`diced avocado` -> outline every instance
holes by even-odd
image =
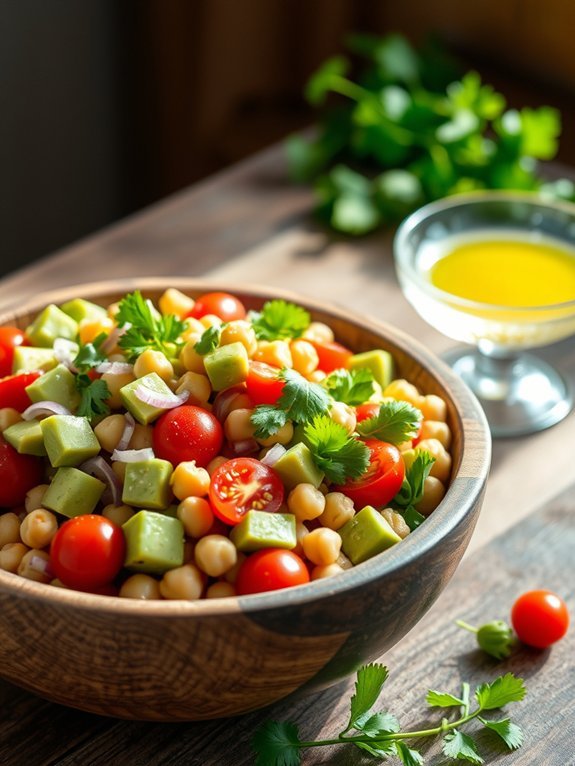
[[[126,541],[126,550],[125,567],[129,570],[154,574],[162,574],[167,571],[183,564],[184,556],[184,530],[182,522],[178,519],[148,510],[141,510],[122,525]]]
[[[100,445],[95,434],[86,418],[69,415],[53,415],[43,419],[40,423],[46,450],[50,462],[54,467],[75,466],[98,454],[100,450]]]
[[[238,384],[246,380],[249,367],[249,361],[246,349],[241,342],[233,342],[219,347],[204,356],[204,366],[213,390],[219,391]]]
[[[120,389],[120,397],[125,407],[139,423],[146,425],[160,416],[166,410],[146,403],[140,400],[135,393],[136,389],[143,386],[163,396],[172,396],[173,392],[157,373],[152,372],[127,384]]]
[[[58,363],[52,348],[47,348],[28,346],[19,346],[14,349],[12,368],[13,374],[40,370],[47,371],[53,369]]]
[[[251,552],[265,548],[272,547],[292,549],[296,546],[296,520],[294,515],[290,513],[286,514],[249,510],[240,523],[233,527],[229,537],[239,551],[246,552]]]
[[[29,421],[22,421],[18,422],[4,430],[3,435],[6,441],[14,447],[20,454],[24,454],[40,456],[46,456],[46,451],[40,422],[34,419]]]
[[[173,497],[170,485],[170,480],[173,470],[172,464],[168,461],[156,458],[150,460],[127,463],[126,468],[123,489],[122,502],[128,505],[147,509],[158,510],[166,509],[170,504]]]
[[[361,563],[401,541],[401,539],[381,514],[374,507],[367,505],[342,527],[338,531],[342,539],[342,550],[354,565]]]
[[[376,381],[384,388],[390,383],[393,378],[393,359],[390,353],[381,349],[377,349],[356,354],[349,358],[348,363],[349,370],[356,369],[366,368],[371,371]]]
[[[61,305],[60,309],[78,323],[85,319],[96,320],[106,316],[106,310],[102,307],[96,304],[81,298],[75,298]]]
[[[273,469],[279,475],[288,491],[292,489],[299,483],[309,483],[318,488],[324,477],[324,473],[317,467],[313,460],[312,454],[308,447],[302,442],[298,442],[284,453],[274,464]]]
[[[43,497],[42,504],[46,508],[69,517],[92,513],[101,497],[106,487],[104,483],[88,474],[73,467],[63,467],[58,469]]]
[[[26,329],[26,333],[33,345],[43,347],[52,347],[56,338],[65,338],[71,340],[75,340],[78,330],[78,326],[77,322],[65,313],[54,304],[50,304],[44,309]]]
[[[73,411],[78,405],[80,400],[80,396],[76,387],[75,378],[68,368],[63,365],[59,365],[45,373],[32,383],[26,387],[26,391],[32,402],[49,401],[55,401]]]

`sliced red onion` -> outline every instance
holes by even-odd
[[[216,396],[213,405],[212,413],[222,424],[225,420],[231,411],[231,406],[236,397],[240,394],[245,393],[246,389],[242,386],[234,386],[219,392]]]
[[[241,440],[234,442],[232,442],[230,446],[235,455],[240,456],[246,455],[254,452],[259,450],[260,446],[253,437],[248,439]]]
[[[56,338],[53,344],[53,348],[54,356],[59,363],[63,364],[68,368],[72,367],[73,362],[78,353],[78,345],[74,342],[64,338]]]
[[[112,461],[123,462],[127,463],[151,460],[155,457],[153,449],[150,447],[147,448],[126,450],[114,450],[111,457]]]
[[[24,420],[31,420],[40,417],[54,415],[71,415],[70,410],[63,405],[54,401],[47,400],[34,403],[24,410],[21,414]]]
[[[108,373],[114,375],[128,374],[133,372],[133,365],[127,362],[114,361],[112,362],[108,361],[100,364],[96,367],[96,372],[101,373]]]
[[[261,462],[271,467],[275,464],[280,457],[286,452],[286,448],[278,443],[273,445],[269,451],[261,458]]]
[[[120,439],[117,444],[115,449],[119,451],[123,451],[127,449],[135,429],[135,420],[130,412],[126,412],[124,416],[125,420],[125,424],[123,432]]]
[[[54,577],[54,573],[51,564],[50,560],[38,555],[32,555],[28,563],[30,568],[31,569],[42,574],[51,579],[55,578]]]
[[[152,390],[143,384],[141,384],[135,389],[134,393],[139,400],[153,407],[164,409],[171,409],[179,406],[185,403],[191,394],[187,389],[178,394],[162,394]]]
[[[120,328],[116,326],[111,331],[108,336],[103,342],[101,346],[101,350],[106,354],[109,354],[117,346],[119,338],[128,330],[128,325],[124,325],[124,326]]]
[[[79,467],[79,469],[99,479],[105,483],[107,487],[102,496],[102,501],[106,504],[112,503],[116,506],[121,505],[121,500],[122,490],[120,480],[111,467],[102,456],[98,455],[83,462]]]

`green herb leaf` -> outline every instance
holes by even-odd
[[[253,312],[249,315],[258,340],[273,340],[300,337],[310,324],[310,315],[303,307],[282,300],[276,299],[265,303],[261,312]]]
[[[80,373],[75,376],[75,383],[81,397],[80,403],[76,413],[77,416],[91,419],[96,416],[109,414],[110,408],[106,401],[110,396],[110,392],[106,382],[100,378],[92,381],[88,375],[84,373]]]
[[[185,323],[174,315],[161,315],[154,307],[151,301],[144,299],[140,291],[136,291],[125,296],[120,303],[116,319],[120,328],[128,324],[128,329],[121,335],[118,344],[125,352],[129,360],[133,360],[147,349],[159,350],[169,356],[173,354],[180,336],[185,329]]]
[[[349,478],[357,478],[366,472],[370,459],[370,450],[365,444],[349,434],[342,425],[333,421],[328,415],[322,414],[315,417],[304,426],[304,439],[312,454],[314,462],[325,474],[329,481],[338,484],[342,484]]]
[[[219,344],[222,327],[214,325],[207,328],[202,334],[198,342],[194,345],[194,349],[198,354],[203,356],[211,352],[217,348]]]
[[[358,741],[352,743],[358,748],[366,752],[370,755],[379,758],[386,759],[388,755],[393,755],[397,753],[395,742],[391,741],[389,742],[373,743],[369,743]]]
[[[401,507],[409,507],[417,504],[423,496],[424,484],[425,480],[429,474],[435,459],[427,450],[416,449],[416,457],[411,466],[407,469],[401,489],[394,499],[394,502]]]
[[[346,58],[339,56],[335,56],[325,61],[319,69],[313,74],[305,88],[305,94],[306,98],[311,104],[316,105],[322,104],[325,100],[327,93],[333,88],[334,82],[334,78],[343,77],[347,72],[349,68],[349,63]]]
[[[338,369],[329,374],[322,382],[322,384],[336,401],[342,402],[352,406],[361,404],[365,402],[371,397],[375,390],[373,373],[368,368],[360,368],[352,370]]]
[[[384,665],[377,663],[373,663],[362,667],[358,670],[355,685],[355,694],[352,696],[350,706],[350,718],[344,732],[354,728],[359,723],[365,722],[366,716],[371,710],[382,690],[384,684],[388,676],[388,670]]]
[[[477,719],[488,729],[495,732],[505,743],[509,749],[513,750],[519,748],[523,742],[523,733],[520,727],[513,723],[508,718],[497,721],[489,721],[480,716]]]
[[[395,746],[397,755],[404,766],[421,766],[424,764],[424,760],[420,752],[410,748],[402,741],[396,741]]]
[[[87,343],[80,347],[77,355],[73,361],[74,368],[81,372],[85,372],[88,370],[96,367],[100,364],[107,361],[107,356],[102,350],[102,345],[108,336],[104,333],[100,333],[92,342]]]
[[[299,766],[301,759],[300,755],[298,727],[294,724],[283,722],[269,721],[258,730],[252,740],[253,747],[257,755],[256,766]]]
[[[425,516],[417,511],[412,505],[409,505],[405,508],[400,509],[400,512],[411,531],[413,531],[419,527],[425,520]]]
[[[254,410],[250,419],[251,422],[254,427],[254,437],[264,439],[275,433],[287,423],[289,419],[287,412],[274,405],[258,405]]]
[[[509,703],[522,700],[526,692],[523,679],[517,677],[511,673],[508,673],[503,676],[499,677],[492,683],[484,683],[477,688],[475,694],[476,699],[482,710],[498,709]]]
[[[374,417],[361,421],[357,426],[357,430],[364,438],[374,438],[397,445],[410,439],[416,435],[422,418],[421,411],[406,402],[395,400],[381,403],[378,414]]]
[[[451,694],[429,690],[426,697],[427,704],[433,707],[449,708],[450,707],[459,707],[465,704],[463,700]]]
[[[367,736],[372,737],[380,736],[384,734],[398,732],[400,729],[400,725],[396,717],[387,711],[383,711],[370,715],[368,712],[367,717],[364,722],[364,717],[360,717],[356,722],[354,727]]]
[[[443,739],[443,753],[448,757],[459,760],[465,760],[475,764],[481,764],[484,762],[483,758],[479,755],[475,741],[468,735],[456,729],[454,729],[446,734]]]

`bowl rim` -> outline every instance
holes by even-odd
[[[166,289],[171,287],[196,293],[221,290],[239,295],[246,294],[262,299],[279,298],[298,303],[310,311],[314,310],[378,333],[396,345],[439,380],[452,399],[462,404],[455,412],[462,435],[461,461],[445,497],[421,527],[397,545],[377,556],[348,570],[340,576],[316,580],[306,584],[276,591],[217,599],[200,599],[196,601],[173,600],[141,601],[101,595],[57,587],[37,582],[0,570],[0,594],[10,593],[27,599],[40,600],[56,607],[72,606],[87,611],[113,615],[152,618],[224,617],[239,613],[254,613],[301,605],[357,589],[375,579],[398,572],[429,552],[441,539],[457,528],[482,494],[488,477],[491,455],[491,439],[488,424],[482,409],[472,392],[450,368],[419,341],[400,329],[377,318],[348,310],[345,306],[322,302],[306,295],[278,288],[251,283],[238,282],[232,288],[222,280],[205,278],[158,276],[82,283],[40,293],[25,301],[7,306],[0,311],[0,326],[27,312],[37,312],[50,302],[62,302],[77,297],[98,299],[109,293]],[[452,492],[459,478],[463,483],[461,492]],[[465,410],[466,416],[462,418],[460,409]],[[474,454],[470,454],[470,438]],[[474,483],[470,492],[469,480]]]
[[[414,229],[425,221],[446,211],[456,208],[467,208],[483,203],[521,203],[548,211],[557,211],[570,215],[575,225],[575,204],[565,200],[553,200],[539,193],[531,191],[507,191],[501,190],[485,191],[480,190],[471,192],[462,193],[440,199],[422,206],[406,217],[399,226],[394,236],[392,245],[397,271],[417,285],[423,292],[441,302],[467,310],[490,312],[499,312],[504,311],[519,318],[526,313],[534,314],[555,311],[575,310],[575,299],[558,303],[532,306],[509,306],[478,301],[462,297],[439,288],[423,277],[421,271],[414,267],[407,255],[407,239]],[[547,319],[549,323],[561,322],[570,317],[560,317]],[[524,231],[529,235],[530,229],[516,227],[518,231]]]

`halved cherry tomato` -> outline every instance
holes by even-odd
[[[337,489],[352,499],[357,510],[361,510],[366,505],[380,506],[385,505],[395,496],[401,487],[405,473],[405,466],[400,452],[396,446],[376,439],[364,441],[371,451],[370,462],[367,470],[360,478],[348,482]]]
[[[567,631],[570,619],[566,604],[559,596],[548,590],[541,589],[527,592],[521,595],[514,603],[511,613],[511,619],[513,627],[519,639],[523,643],[536,648],[546,648],[562,638]]]
[[[82,590],[97,590],[103,588],[112,582],[123,566],[125,553],[125,541],[124,534],[120,526],[103,516],[94,514],[85,514],[69,519],[59,528],[52,540],[50,551],[51,564],[57,578],[70,588]]]
[[[21,412],[31,404],[31,400],[25,390],[25,388],[39,378],[42,373],[38,371],[22,373],[11,375],[0,379],[0,408],[9,407],[13,408]]]
[[[276,512],[280,507],[284,498],[284,486],[278,475],[268,466],[254,458],[239,457],[231,459],[217,468],[212,475],[209,492],[209,498],[214,512],[221,520],[230,525],[238,524],[249,510],[272,512]]]
[[[362,404],[355,407],[356,417],[357,422],[361,422],[361,421],[375,417],[378,415],[380,408],[380,404],[373,402],[367,402]]]
[[[195,460],[198,466],[204,467],[218,454],[223,442],[223,429],[219,422],[209,411],[194,405],[182,405],[166,412],[157,420],[153,430],[153,446],[156,457],[167,460],[174,465],[187,461]]]
[[[7,376],[12,374],[12,368],[14,352],[15,348],[22,345],[28,345],[28,341],[24,332],[20,328],[9,326],[0,327],[0,378]]]
[[[308,570],[303,560],[296,554],[289,550],[276,548],[268,548],[249,555],[240,566],[235,584],[238,595],[244,595],[280,589],[307,583],[311,580]]]
[[[337,342],[326,342],[322,343],[310,341],[316,350],[319,358],[318,369],[323,372],[330,373],[336,369],[347,368],[348,362],[353,353],[350,349]]]
[[[44,474],[44,467],[43,460],[37,457],[18,453],[13,447],[0,437],[0,508],[12,508],[23,504],[28,491],[42,482]]]
[[[268,364],[263,362],[254,361],[250,361],[246,383],[248,395],[255,405],[266,404],[275,404],[282,394],[285,382],[279,378],[280,368]]]
[[[228,322],[233,320],[244,319],[246,315],[246,310],[243,304],[239,299],[232,295],[224,292],[214,292],[204,294],[197,299],[193,307],[187,316],[199,319],[204,316],[210,314],[217,316],[224,321]]]

